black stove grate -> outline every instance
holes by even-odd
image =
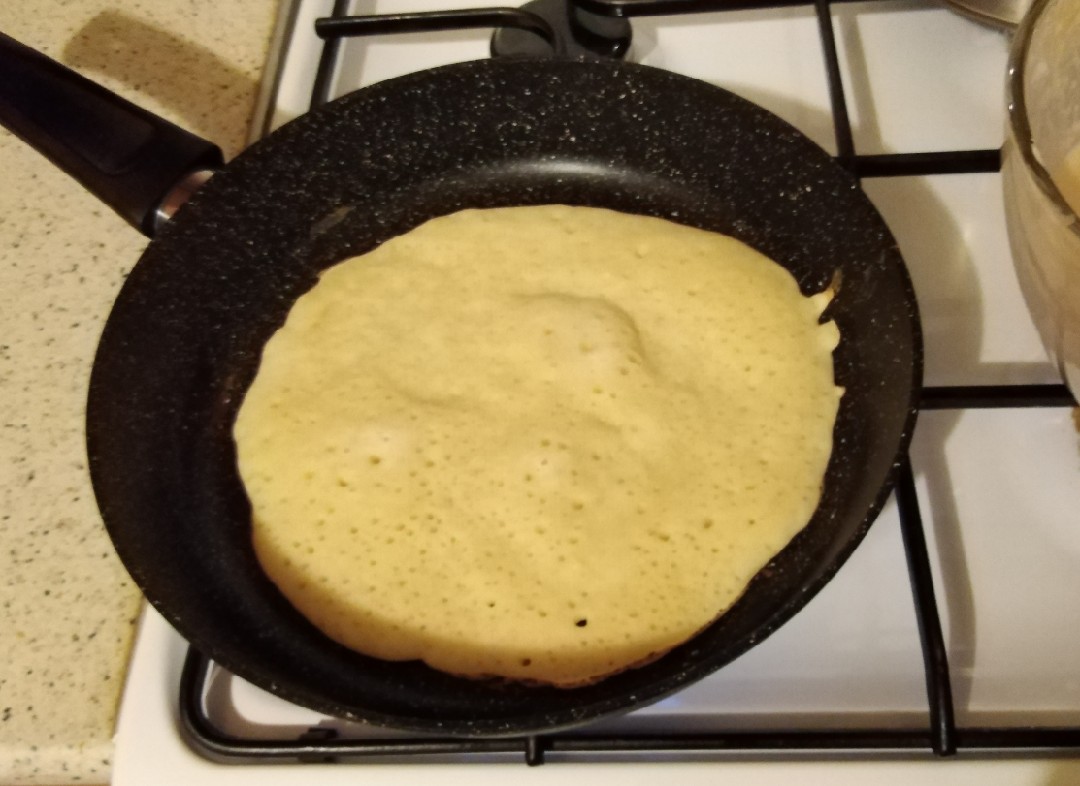
[[[1080,752],[1080,727],[958,727],[955,722],[949,670],[914,477],[909,457],[900,464],[895,491],[924,663],[930,723],[921,728],[740,731],[597,734],[587,730],[497,739],[438,738],[427,736],[383,738],[342,738],[335,729],[316,727],[294,739],[239,739],[216,726],[203,701],[214,667],[210,659],[190,647],[181,677],[179,704],[182,734],[192,747],[213,760],[231,763],[258,761],[321,762],[378,758],[487,756],[522,757],[527,765],[542,765],[547,754],[628,757],[660,754],[670,758],[722,754],[758,755],[768,753],[838,755],[919,753],[947,757],[962,752],[1052,752],[1066,754]],[[918,153],[861,155],[855,152],[832,25],[831,4],[847,0],[572,0],[573,4],[592,13],[623,17],[812,5],[816,13],[826,65],[839,163],[860,178],[962,173],[992,173],[1000,171],[1001,155],[997,149]],[[331,21],[316,23],[325,45],[312,89],[312,106],[327,102],[343,36],[508,24],[531,31],[551,43],[550,31],[527,13],[507,10],[456,16],[445,12],[426,20],[415,14],[365,21],[346,20],[348,0],[335,0]],[[1063,384],[923,387],[920,410],[1050,407],[1077,407],[1077,403]]]

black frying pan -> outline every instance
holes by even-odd
[[[102,515],[121,558],[150,601],[194,645],[238,675],[293,702],[332,714],[417,730],[473,736],[548,731],[652,702],[716,670],[766,637],[807,603],[859,543],[889,493],[895,462],[909,443],[921,370],[920,334],[911,284],[891,235],[852,177],[792,127],[751,103],[704,83],[650,68],[600,61],[486,60],[425,71],[366,88],[302,117],[246,151],[213,177],[156,236],[122,288],[101,339],[90,383],[87,426],[91,475]],[[585,204],[656,216],[737,236],[790,269],[806,293],[820,291],[840,273],[840,292],[829,312],[843,336],[834,358],[838,383],[845,387],[821,501],[809,526],[755,578],[736,606],[697,637],[648,665],[572,691],[451,678],[416,662],[382,663],[328,641],[286,602],[257,566],[249,540],[249,507],[237,474],[230,427],[263,345],[321,270],[436,216],[463,208],[543,203]],[[122,208],[133,222],[146,228],[145,210]],[[205,153],[188,139],[192,160]]]

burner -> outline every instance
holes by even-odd
[[[624,18],[600,15],[582,10],[573,0],[532,0],[521,7],[522,11],[531,13],[545,20],[555,33],[558,53],[572,55],[588,55],[621,58],[625,56],[630,47],[632,31],[629,21]],[[551,54],[551,48],[534,34],[518,29],[504,27],[496,30],[492,38],[491,51],[493,56],[516,55],[545,56]]]

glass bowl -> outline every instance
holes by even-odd
[[[1080,164],[1080,0],[1035,0],[1017,29],[1010,54],[1007,83],[1008,117],[1002,167],[1006,219],[1012,253],[1020,286],[1047,351],[1058,366],[1073,395],[1080,396]]]

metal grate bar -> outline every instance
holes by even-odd
[[[926,175],[968,173],[998,173],[1001,165],[1001,152],[997,149],[890,154],[857,155],[853,161],[852,170],[857,177],[866,177],[921,176]]]
[[[916,617],[922,646],[927,694],[930,712],[931,744],[935,753],[942,756],[955,754],[957,748],[950,671],[936,601],[930,564],[910,459],[905,456],[900,465],[895,493],[900,516],[901,530],[915,604]]]
[[[309,108],[314,109],[328,102],[332,96],[332,86],[334,70],[339,59],[342,42],[342,36],[324,38],[319,61],[313,81],[313,86]],[[331,14],[331,19],[347,16],[349,5],[349,0],[335,0]]]
[[[203,698],[214,664],[194,648],[189,648],[181,679],[180,729],[193,748],[212,760],[232,764],[256,761],[271,763],[379,760],[418,756],[420,761],[444,760],[448,755],[505,760],[508,755],[532,766],[545,763],[547,753],[561,754],[572,758],[600,754],[614,754],[629,757],[657,754],[695,754],[719,756],[740,754],[844,752],[866,754],[904,756],[937,752],[940,742],[929,729],[890,729],[837,728],[825,730],[789,729],[682,734],[678,733],[605,735],[577,732],[510,738],[476,739],[419,737],[370,739],[340,737],[333,729],[315,728],[295,739],[242,739],[219,730],[205,710]],[[1080,729],[1061,727],[953,728],[953,750],[961,753],[1042,751],[1049,749],[1080,748]]]
[[[844,91],[831,16],[829,0],[816,0],[815,7],[821,41],[825,59],[837,152],[837,161],[851,172],[854,168],[855,149],[848,110]]]
[[[1077,402],[1064,384],[1047,384],[1043,385],[1004,385],[927,387],[923,389],[920,405],[921,410],[1009,408],[1052,407],[1077,407]]]
[[[555,52],[559,49],[555,31],[544,19],[536,14],[513,8],[473,9],[356,16],[341,16],[335,12],[329,17],[316,20],[315,25],[316,34],[327,41],[356,36],[371,36],[385,34],[431,32],[481,28],[511,27],[532,32],[547,42]]]
[[[595,14],[622,17],[682,15],[696,13],[755,10],[813,5],[817,0],[572,0],[573,5],[581,9]],[[832,0],[832,2],[864,2],[868,0]],[[879,2],[887,2],[891,0],[875,0]]]

